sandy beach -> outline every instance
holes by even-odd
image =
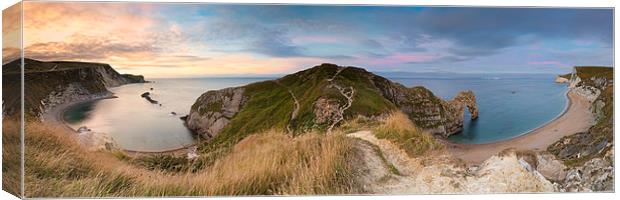
[[[477,164],[498,153],[506,149],[511,148],[518,150],[544,150],[551,144],[566,136],[585,131],[594,123],[594,118],[589,110],[591,103],[583,97],[575,93],[572,90],[567,93],[568,101],[567,109],[558,117],[542,126],[531,131],[511,139],[497,142],[482,144],[459,144],[446,141],[449,151],[456,157],[470,164]]]
[[[41,116],[42,121],[47,123],[54,124],[61,124],[66,128],[68,132],[73,133],[77,133],[77,130],[69,126],[64,120],[63,116],[66,111],[70,108],[79,104],[84,103],[96,101],[104,99],[118,98],[111,93],[107,94],[101,95],[91,98],[78,101],[69,102],[54,106],[53,108],[48,111],[43,113]]]

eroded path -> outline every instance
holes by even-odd
[[[337,72],[330,78],[325,80],[329,81],[327,82],[332,82],[341,72],[347,68],[349,67],[341,67],[343,68],[338,68]]]
[[[344,70],[348,68],[349,67],[343,67],[338,69],[336,73],[330,78],[326,79],[330,84],[328,87],[336,88],[340,93],[347,101],[343,106],[339,107],[338,112],[335,117],[335,118],[326,131],[331,132],[335,126],[343,120],[344,120],[344,113],[352,104],[354,100],[355,89],[351,86],[347,88],[338,85],[334,83],[333,82],[334,79]]]
[[[347,136],[359,139],[358,146],[362,154],[362,159],[366,167],[366,173],[361,177],[365,188],[368,192],[378,194],[429,194],[476,193],[537,192],[550,192],[554,190],[553,185],[542,177],[526,170],[520,163],[515,153],[498,156],[493,156],[478,167],[472,168],[465,168],[460,165],[446,152],[437,152],[416,158],[409,157],[405,152],[389,141],[377,138],[369,131],[358,131]]]
[[[339,90],[340,94],[345,97],[347,101],[344,106],[339,107],[334,120],[327,130],[329,132],[339,123],[344,119],[344,114],[347,109],[351,106],[354,100],[355,90],[353,87],[344,88],[338,85],[334,84],[333,84],[329,87],[334,87]]]
[[[279,81],[275,80],[273,82],[286,89],[291,96],[294,102],[294,107],[292,113],[291,111],[290,121],[296,119],[298,113],[300,108],[300,104],[297,98],[293,92],[292,90],[291,90],[287,87],[281,84]],[[287,130],[288,132],[292,132],[292,129],[289,124],[288,126],[287,124]]]

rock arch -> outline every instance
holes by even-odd
[[[458,112],[462,120],[464,117],[465,107],[467,107],[471,115],[471,119],[474,120],[478,118],[478,110],[475,96],[473,92],[474,91],[468,90],[466,91],[462,91],[457,94],[450,103],[457,108]]]

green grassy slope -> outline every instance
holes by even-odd
[[[215,137],[207,143],[202,145],[201,149],[211,151],[219,147],[232,145],[250,134],[270,129],[285,130],[288,125],[297,133],[315,129],[326,131],[327,124],[314,124],[315,117],[313,111],[315,101],[321,97],[338,101],[342,105],[346,104],[346,99],[335,87],[329,87],[330,84],[336,84],[346,88],[350,86],[355,89],[354,100],[350,108],[345,111],[345,118],[350,118],[358,115],[371,116],[389,112],[397,107],[382,96],[373,84],[369,78],[372,74],[362,69],[350,67],[342,68],[332,64],[324,64],[271,81],[266,81],[245,85],[245,94],[249,100],[241,110],[232,118],[230,123]],[[291,119],[291,114],[295,108],[294,100],[289,91],[295,95],[299,102],[299,110],[296,118]],[[343,70],[334,78],[339,69]],[[332,83],[326,80],[333,78]]]

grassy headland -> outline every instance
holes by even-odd
[[[313,112],[316,100],[320,98],[332,99],[342,105],[348,100],[335,88],[329,86],[333,83],[350,86],[355,89],[354,100],[350,108],[345,111],[344,116],[348,118],[360,115],[368,116],[379,115],[395,109],[395,105],[380,95],[368,78],[363,79],[359,77],[366,77],[368,72],[360,71],[356,68],[347,68],[343,69],[331,64],[325,64],[293,74],[285,76],[277,80],[254,83],[245,86],[245,95],[249,97],[243,109],[232,118],[229,124],[207,143],[200,145],[201,152],[213,155],[207,157],[218,157],[211,152],[227,152],[232,145],[251,134],[263,132],[270,129],[285,131],[288,125],[297,134],[313,130],[323,132],[328,128],[328,123],[318,124],[314,122],[315,116]],[[299,105],[296,118],[291,119],[291,114],[295,108],[295,100],[292,95],[297,98]],[[325,80],[333,78],[331,82]],[[222,107],[215,104],[213,107]],[[337,72],[339,76],[334,76]],[[194,103],[193,107],[198,106]]]

